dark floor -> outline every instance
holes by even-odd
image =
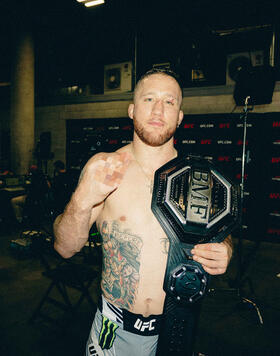
[[[234,283],[236,272],[241,270],[238,266],[238,251],[236,247],[234,257],[225,275],[213,278],[211,286],[215,290],[205,298],[199,322],[199,326],[196,344],[196,350],[211,356],[240,356],[261,355],[273,356],[280,355],[279,339],[280,303],[280,278],[276,277],[280,270],[280,244],[261,242],[259,246],[251,241],[246,240],[242,241],[243,251],[242,255],[246,261],[245,271],[242,275],[244,291],[240,294],[250,302],[241,303],[235,288],[230,290]],[[79,356],[83,355],[84,348],[95,310],[84,300],[75,319],[70,318],[64,314],[56,314],[59,322],[54,326],[50,326],[39,320],[32,325],[28,322],[33,310],[48,286],[49,281],[41,274],[43,269],[37,256],[16,256],[10,249],[11,240],[19,237],[18,231],[2,233],[0,238],[0,356]],[[99,292],[97,278],[90,290],[95,303]],[[91,265],[94,269],[99,270],[99,265]],[[263,317],[263,325],[259,322]],[[259,308],[260,316],[256,312]]]

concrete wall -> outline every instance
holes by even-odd
[[[42,131],[51,131],[52,135],[52,150],[54,153],[54,159],[60,159],[65,161],[66,141],[66,119],[79,119],[110,118],[127,117],[127,109],[129,104],[132,100],[132,95],[123,95],[123,100],[116,100],[118,99],[104,96],[100,96],[95,98],[88,98],[88,100],[97,100],[92,102],[38,107],[36,111],[35,131],[37,140]],[[232,112],[235,107],[235,103],[232,95],[233,91],[233,87],[220,86],[222,87],[195,88],[185,89],[182,107],[185,114],[193,114],[228,113]],[[277,83],[273,96],[272,104],[255,106],[253,112],[257,113],[272,112],[280,112],[280,84]],[[237,113],[242,111],[243,107],[238,107],[233,111]]]
[[[51,174],[52,172],[52,164],[54,160],[60,159],[65,162],[66,148],[66,120],[71,119],[115,118],[122,117],[127,117],[127,109],[129,104],[132,100],[132,93],[127,94],[96,96],[76,99],[76,103],[70,103],[64,102],[51,105],[36,107],[35,116],[35,141],[39,141],[40,133],[46,131],[50,131],[52,138],[52,151],[55,157],[50,161],[48,167]],[[233,87],[227,86],[218,86],[220,87],[189,88],[184,90],[184,97],[182,107],[185,114],[231,113],[233,111],[237,113],[242,111],[242,107],[235,108],[235,103],[233,97]],[[255,106],[253,112],[257,113],[272,112],[280,112],[280,83],[277,83],[274,91],[272,104]],[[1,112],[0,122],[0,127],[5,127],[7,123],[1,121],[7,119],[7,113]]]
[[[54,158],[49,161],[48,170],[52,171],[52,164],[54,161],[59,159],[65,162],[66,160],[66,120],[71,119],[83,119],[106,118],[110,118],[127,117],[127,110],[130,100],[126,101],[120,101],[98,102],[63,105],[45,106],[36,108],[35,131],[35,138],[36,142],[39,140],[41,132],[50,131],[52,139],[52,145],[51,149],[54,154]]]

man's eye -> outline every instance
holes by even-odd
[[[166,103],[169,105],[174,105],[174,101],[172,100],[166,100]]]
[[[152,100],[152,98],[148,97],[149,98],[145,98],[144,101],[147,102],[151,102]]]

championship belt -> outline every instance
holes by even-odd
[[[222,242],[238,225],[240,221],[240,191],[239,186],[234,184],[219,171],[208,160],[195,156],[184,156],[172,160],[158,169],[155,174],[152,202],[152,210],[169,239],[169,250],[163,288],[166,293],[161,331],[159,337],[157,352],[157,356],[180,356],[191,355],[192,345],[196,303],[204,297],[208,290],[209,276],[200,264],[192,259],[191,251],[195,244],[205,243]]]

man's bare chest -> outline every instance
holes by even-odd
[[[134,170],[128,171],[121,184],[105,201],[103,210],[101,214],[102,219],[119,220],[128,224],[134,225],[134,226],[145,222],[149,224],[153,224],[155,220],[151,208],[151,201],[152,197],[151,188],[152,182],[147,177],[140,173]]]

